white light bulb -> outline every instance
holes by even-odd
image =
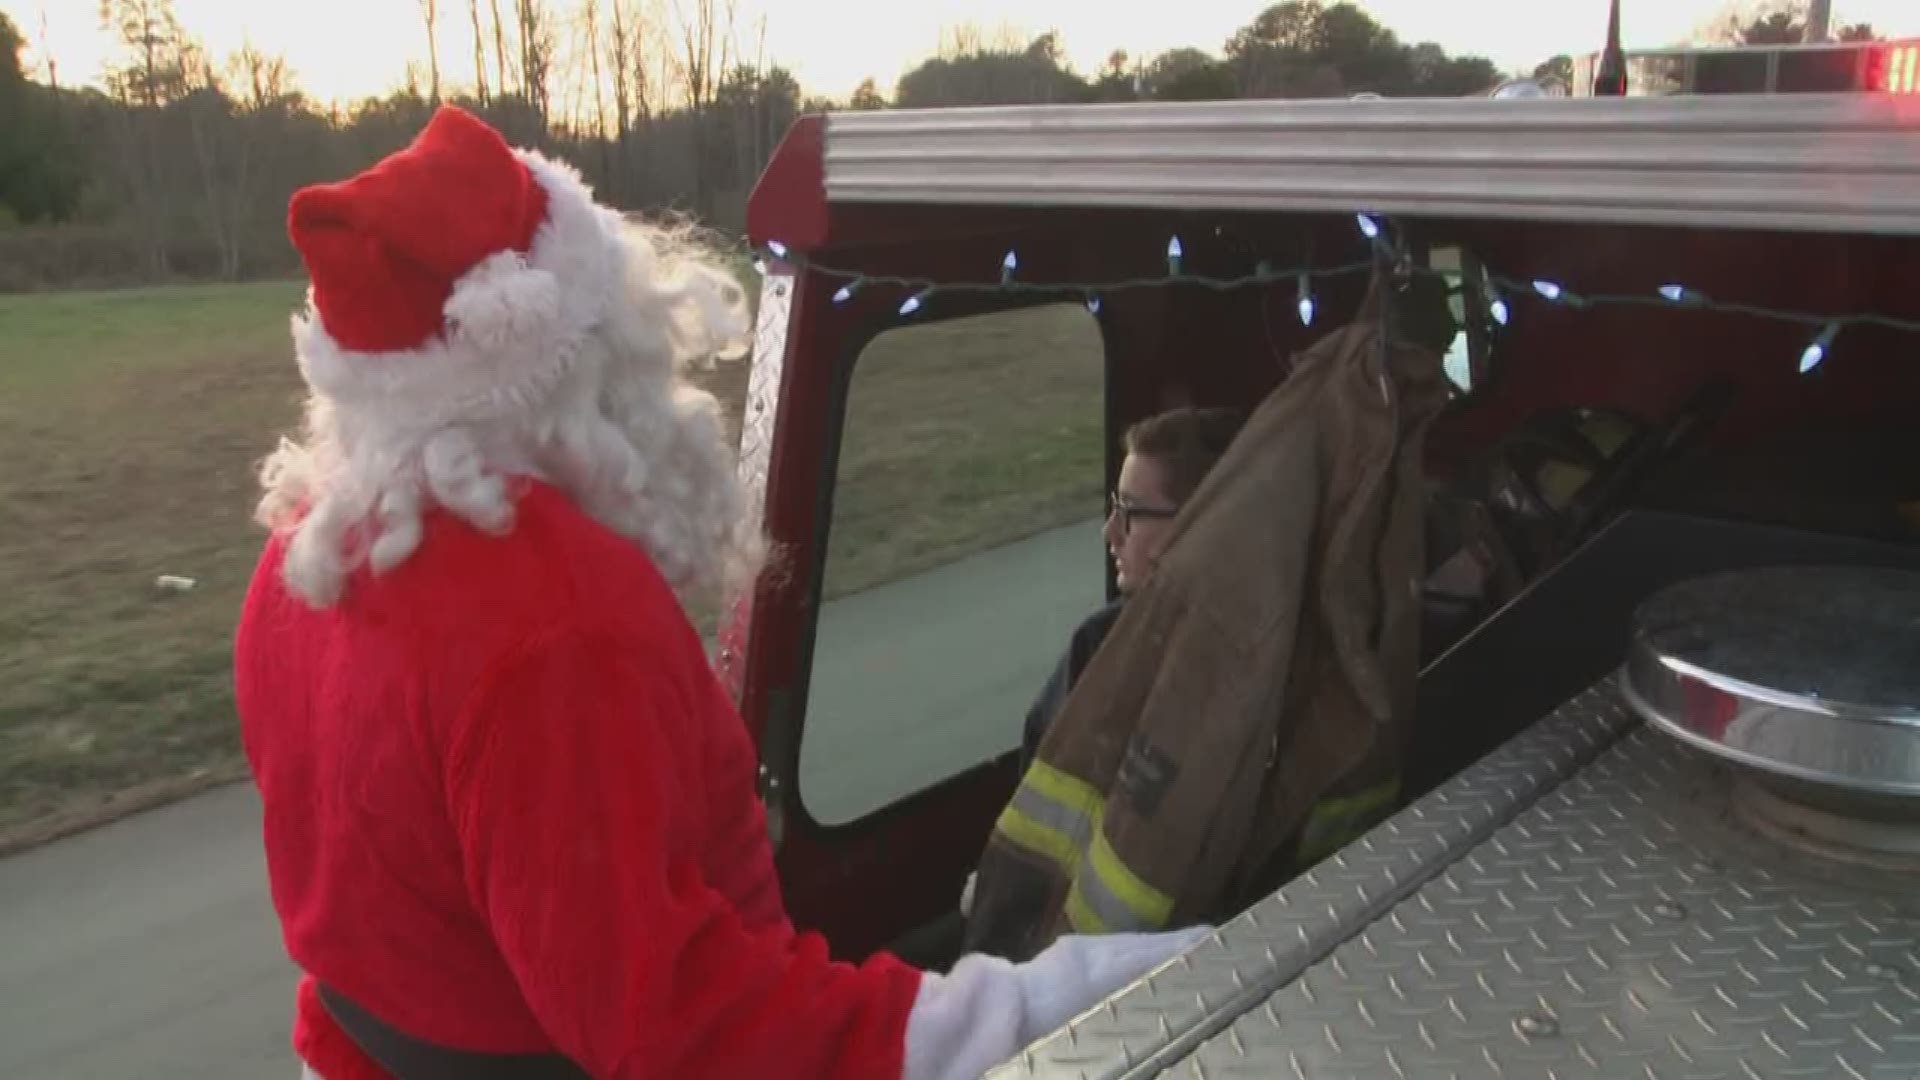
[[[1362,213],[1355,216],[1358,226],[1363,235],[1370,240],[1377,240],[1381,233],[1380,224],[1368,214]]]
[[[1089,296],[1085,302],[1088,312],[1094,315],[1098,315],[1102,308],[1102,300],[1097,296]]]
[[[1316,305],[1311,293],[1310,276],[1303,272],[1298,279],[1298,300],[1297,307],[1300,320],[1303,326],[1311,326],[1315,315]]]
[[[1682,302],[1688,295],[1684,286],[1672,284],[1662,286],[1658,291],[1661,295],[1670,301],[1676,303]]]
[[[1503,298],[1495,296],[1489,304],[1489,312],[1496,323],[1502,326],[1508,325],[1510,317],[1510,311],[1506,302]]]
[[[915,313],[922,307],[924,298],[928,295],[931,290],[925,290],[911,297],[902,304],[898,313],[903,316]]]
[[[1803,352],[1798,369],[1801,374],[1807,374],[1820,365],[1825,359],[1841,328],[1836,324],[1830,324]]]
[[[1181,241],[1178,236],[1174,236],[1170,240],[1167,250],[1167,255],[1170,260],[1180,260],[1183,256],[1183,249]]]
[[[1018,266],[1018,259],[1015,251],[1009,250],[1004,257],[1002,263],[1002,283],[1010,281]]]
[[[1534,290],[1549,301],[1559,301],[1565,292],[1560,285],[1551,281],[1543,280],[1537,280],[1532,283]]]
[[[842,304],[850,300],[857,288],[852,282],[841,287],[832,297],[832,302],[836,304]]]
[[[778,258],[784,260],[788,257],[789,249],[784,243],[775,240],[767,242],[767,249]]]

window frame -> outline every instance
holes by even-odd
[[[840,469],[853,387],[862,359],[875,342],[894,331],[1054,306],[1078,308],[1090,323],[1099,341],[1102,433],[1107,486],[1119,469],[1116,453],[1114,365],[1107,311],[1090,311],[1073,300],[1047,294],[941,298],[940,308],[901,316],[891,303],[858,323],[834,354],[828,398],[827,425],[822,444],[810,555],[804,592],[805,628],[799,643],[797,673],[791,702],[782,709],[788,744],[783,760],[791,763],[791,796],[784,808],[825,844],[917,812],[917,803],[942,789],[970,785],[981,774],[1012,766],[1020,752],[1018,744],[929,784],[910,790],[844,821],[828,822],[813,814],[802,779],[808,729],[814,707],[813,685]],[[1111,601],[1116,587],[1112,563],[1103,557],[1106,598]]]

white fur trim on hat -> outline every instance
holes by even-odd
[[[415,349],[373,352],[345,349],[328,333],[312,307],[294,316],[292,329],[301,371],[318,393],[362,411],[383,414],[403,424],[430,427],[450,422],[484,420],[517,413],[547,394],[567,373],[583,339],[602,321],[620,293],[624,265],[621,216],[596,204],[576,170],[531,151],[514,151],[548,195],[546,217],[536,231],[526,255],[506,250],[489,256],[457,280],[444,307],[446,330]]]

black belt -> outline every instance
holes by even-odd
[[[388,1026],[365,1009],[323,984],[318,987],[320,999],[333,1019],[366,1055],[398,1080],[590,1080],[589,1074],[569,1059],[557,1054],[498,1054],[457,1050],[422,1041]]]

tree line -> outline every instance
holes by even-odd
[[[304,94],[285,60],[250,46],[216,58],[180,23],[171,0],[102,0],[99,17],[119,46],[100,87],[70,87],[25,75],[22,32],[0,12],[0,292],[180,280],[234,280],[295,274],[299,264],[283,232],[286,200],[304,184],[347,176],[408,143],[442,102],[455,102],[485,117],[517,145],[535,146],[572,162],[613,206],[685,212],[723,230],[739,228],[746,192],[778,141],[807,104],[792,73],[740,48],[743,36],[723,0],[681,0],[671,21],[645,0],[574,0],[565,9],[552,0],[418,0],[430,42],[453,36],[439,21],[458,15],[478,75],[463,86],[442,85],[437,44],[389,94],[352,103],[321,103]]]
[[[1141,59],[1117,50],[1091,78],[1083,78],[1064,63],[1058,35],[1049,32],[1023,43],[1002,41],[988,46],[964,36],[900,80],[894,104],[908,108],[1048,102],[1105,102],[1337,97],[1369,92],[1390,97],[1460,96],[1489,90],[1503,74],[1491,61],[1477,56],[1453,57],[1433,43],[1408,44],[1352,3],[1323,4],[1317,0],[1291,0],[1268,7],[1230,37],[1219,55],[1184,47]],[[871,82],[854,94],[854,108],[885,105]]]
[[[1503,74],[1486,58],[1451,56],[1433,43],[1407,44],[1352,3],[1288,0],[1263,9],[1215,54],[1188,48],[1137,59],[1116,51],[1099,71],[1083,76],[1067,61],[1057,32],[1026,39],[964,27],[949,32],[936,54],[901,77],[889,96],[870,79],[843,103],[805,95],[793,74],[765,57],[763,27],[739,27],[729,0],[652,0],[508,0],[416,0],[430,48],[391,94],[350,104],[316,102],[302,92],[285,60],[250,46],[216,59],[180,24],[170,0],[100,0],[100,18],[120,48],[100,87],[61,87],[51,69],[30,80],[22,66],[22,33],[0,13],[0,292],[189,279],[240,279],[293,274],[299,266],[283,232],[286,200],[299,185],[351,174],[408,142],[441,101],[456,101],[497,125],[515,144],[536,146],[574,162],[608,203],[635,210],[684,212],[723,232],[741,228],[746,194],[786,130],[802,112],[1042,103],[1348,96],[1457,96],[1485,92]],[[1759,16],[1729,24],[1729,32],[1762,42],[1795,29],[1792,0],[1773,0]],[[440,44],[453,39],[472,53],[472,82],[443,86]],[[1540,66],[1554,75],[1572,65],[1562,56]]]

